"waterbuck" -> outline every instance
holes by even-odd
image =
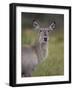
[[[41,27],[40,28],[40,24],[36,21],[34,19],[33,24],[34,29],[38,31],[38,33],[37,40],[36,40],[34,45],[29,47],[22,47],[22,53],[21,57],[22,61],[21,59],[21,64],[22,68],[21,66],[22,72],[22,77],[28,77],[32,76],[32,71],[34,71],[38,63],[39,64],[40,63],[47,58],[48,54],[48,44],[49,36],[48,35],[49,31],[50,31],[54,30],[55,26],[55,22],[52,22],[47,28]]]

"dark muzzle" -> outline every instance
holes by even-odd
[[[47,38],[44,38],[44,41],[47,41]]]

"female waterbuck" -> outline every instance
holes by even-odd
[[[34,45],[30,47],[22,47],[22,57],[21,55],[22,62],[21,60],[22,64],[21,62],[22,66],[21,64],[22,68],[21,66],[22,72],[22,78],[23,76],[27,77],[32,76],[32,71],[34,71],[37,65],[38,64],[42,62],[44,60],[45,60],[48,55],[48,39],[49,35],[48,37],[49,30],[50,31],[54,30],[55,26],[55,22],[53,22],[48,26],[50,27],[44,28],[45,27],[40,27],[39,23],[38,22],[34,20],[33,23],[33,25],[34,29],[38,31],[38,33],[37,40],[36,40]]]

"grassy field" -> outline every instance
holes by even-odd
[[[63,32],[52,32],[52,35],[50,35],[49,39],[50,37],[48,44],[49,42],[48,51],[49,51],[47,59],[42,63],[37,66],[36,71],[33,72],[33,76],[53,76],[57,75],[55,76],[59,75],[63,75],[64,73],[64,43]],[[37,33],[35,31],[33,32],[30,30],[23,30],[22,35],[22,45],[25,45],[23,46],[28,45],[33,45],[37,37]]]

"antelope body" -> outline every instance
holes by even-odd
[[[35,21],[33,21],[33,28],[34,26],[35,30],[38,30],[38,36],[36,37],[38,37],[34,45],[29,47],[22,47],[22,55],[21,57],[22,61],[21,62],[22,66],[21,64],[22,68],[21,66],[22,70],[22,76],[27,77],[32,76],[32,71],[34,71],[38,63],[39,64],[40,63],[47,58],[48,54],[48,40],[49,40],[48,36],[48,32],[53,30],[55,26],[55,25],[54,21],[48,28],[40,28],[40,25]]]

